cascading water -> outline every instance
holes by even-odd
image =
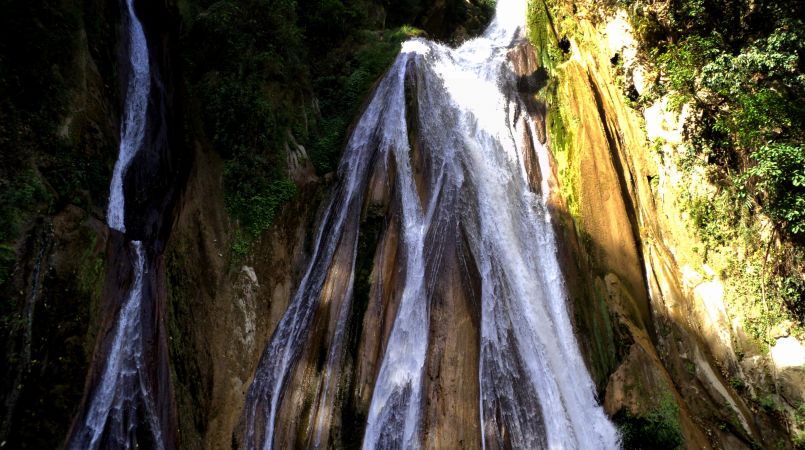
[[[379,166],[394,174],[394,193],[400,232],[400,284],[398,306],[369,405],[363,449],[422,447],[423,380],[428,350],[430,301],[442,282],[444,243],[463,238],[480,280],[479,419],[483,448],[617,449],[619,436],[597,403],[593,385],[578,349],[567,309],[567,297],[547,206],[551,162],[546,149],[536,139],[533,121],[517,91],[518,80],[506,55],[519,43],[526,10],[526,0],[499,0],[495,19],[484,35],[454,50],[419,38],[406,42],[398,59],[379,85],[351,137],[339,168],[339,183],[318,229],[313,255],[299,287],[261,359],[245,403],[245,447],[272,449],[278,413],[289,377],[308,339],[311,325],[333,270],[354,270],[358,227],[372,170]],[[353,274],[338,294],[339,323],[331,339],[326,368],[314,402],[313,437],[308,446],[318,448],[331,412],[335,378],[330,372],[339,366],[346,309],[350,308]],[[541,186],[531,184],[529,170],[538,165]],[[410,120],[416,123],[416,142],[409,141]]]
[[[119,155],[114,168],[107,211],[107,222],[110,227],[125,233],[125,210],[124,205],[123,178],[133,157],[142,145],[145,133],[147,107],[150,89],[150,71],[148,50],[144,30],[134,10],[133,0],[127,0],[126,8],[128,17],[128,47],[130,67],[130,74],[124,110],[124,115],[121,125],[121,140],[119,150]]]
[[[137,433],[137,422],[145,419],[150,434],[146,442],[155,449],[165,448],[157,413],[150,383],[145,374],[147,367],[143,357],[144,351],[141,310],[144,284],[144,278],[147,274],[145,251],[141,242],[132,240],[131,245],[135,255],[133,284],[122,304],[113,333],[112,341],[102,374],[89,402],[83,422],[73,433],[67,447],[71,449],[93,449],[105,447],[132,449],[144,445]]]
[[[290,304],[261,359],[247,398],[244,416],[246,427],[244,444],[249,448],[272,448],[274,427],[283,389],[292,366],[301,352],[330,268],[334,261],[339,246],[344,246],[350,256],[347,267],[351,274],[354,269],[355,249],[357,237],[354,231],[345,234],[343,230],[356,230],[359,222],[371,151],[369,137],[390,115],[384,112],[384,106],[380,100],[374,100],[365,115],[373,118],[359,124],[351,139],[347,154],[352,156],[343,159],[339,168],[340,181],[325,213],[317,233],[311,261]],[[391,94],[389,81],[384,81],[378,88],[378,92],[387,92]]]
[[[90,388],[66,444],[67,449],[125,448],[130,449],[144,447],[159,449],[166,448],[163,425],[149,372],[153,363],[146,358],[146,339],[144,329],[152,329],[151,319],[143,306],[146,284],[150,263],[146,246],[143,242],[136,240],[127,242],[132,257],[133,280],[119,307],[96,382]],[[121,142],[111,184],[107,219],[109,227],[122,233],[126,232],[124,204],[123,178],[133,158],[144,143],[151,81],[148,49],[143,28],[136,14],[133,0],[126,0],[126,24],[128,31],[128,50],[130,73],[121,126]]]

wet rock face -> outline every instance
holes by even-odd
[[[109,261],[100,303],[98,336],[86,380],[84,396],[79,406],[65,445],[74,448],[88,446],[90,441],[83,434],[91,421],[92,411],[102,411],[98,414],[107,414],[103,426],[106,431],[100,435],[99,448],[119,446],[123,442],[135,442],[144,447],[157,447],[154,437],[159,435],[159,445],[172,449],[177,446],[176,413],[171,383],[164,316],[166,301],[164,258],[148,243],[144,243],[135,250],[135,246],[119,232],[112,230],[107,241],[105,260]],[[136,383],[122,376],[116,379],[114,387],[115,406],[124,405],[125,413],[118,415],[104,411],[96,406],[108,374],[105,373],[113,358],[120,358],[124,364],[131,358],[130,354],[119,355],[120,349],[114,350],[123,321],[122,312],[133,299],[135,288],[140,290],[136,300],[139,306],[135,311],[137,334],[126,332],[126,345],[136,354],[137,368],[142,374]],[[116,425],[126,427],[130,432],[123,436],[116,434]],[[138,260],[143,265],[141,273],[137,271]]]
[[[182,448],[195,449],[231,448],[239,435],[238,421],[242,412],[246,393],[261,353],[288,304],[310,251],[310,240],[324,186],[313,184],[301,190],[298,198],[286,206],[275,222],[275,226],[256,244],[252,255],[236,258],[232,253],[231,223],[227,217],[220,183],[223,164],[215,154],[197,145],[193,166],[172,237],[166,249],[169,345],[175,385]]]
[[[394,112],[394,130],[403,130],[403,119],[408,133],[394,132],[370,121],[376,116],[367,113],[368,124],[361,123],[360,147],[378,152],[345,161],[367,170],[369,175],[340,179],[333,202],[351,212],[333,232],[330,221],[321,226],[328,232],[314,244],[332,252],[332,258],[310,268],[323,285],[300,290],[305,306],[313,311],[313,317],[302,323],[304,334],[293,337],[298,359],[281,382],[271,371],[284,362],[271,346],[263,356],[257,372],[273,377],[266,387],[266,378],[259,377],[260,394],[251,396],[245,406],[244,426],[252,432],[234,431],[238,446],[260,446],[263,439],[270,439],[277,447],[306,446],[321,442],[336,446],[359,444],[378,384],[383,382],[382,367],[389,354],[399,355],[392,329],[406,307],[405,291],[411,280],[424,279],[418,299],[424,298],[429,322],[414,337],[425,343],[421,404],[421,431],[412,437],[433,448],[478,448],[485,433],[489,447],[506,448],[524,437],[509,435],[517,418],[511,403],[529,402],[529,420],[539,411],[529,366],[512,356],[513,363],[495,364],[508,356],[503,351],[516,352],[516,330],[503,331],[506,350],[487,350],[487,364],[492,368],[480,375],[482,298],[496,286],[502,303],[514,296],[529,297],[494,284],[501,278],[486,278],[486,292],[481,287],[478,226],[473,204],[461,213],[459,198],[472,204],[474,193],[462,198],[449,182],[435,184],[444,174],[448,152],[434,137],[442,127],[421,128],[435,109],[454,122],[459,112],[445,107],[427,66],[419,68],[420,56],[402,56],[391,75],[404,68],[398,78],[385,78],[377,91],[402,101],[404,93],[395,80],[405,78],[406,100],[412,111],[403,118],[398,108],[382,108]],[[549,163],[535,156],[545,154],[536,147],[542,138],[530,129],[544,129],[541,115],[533,125],[525,115],[526,105],[518,101],[518,95],[532,94],[525,86],[524,92],[508,92],[505,126],[515,129],[518,157],[528,160],[526,184],[531,188],[555,185],[557,180],[542,180]],[[405,202],[412,201],[434,207],[439,220],[428,226],[422,244],[426,254],[420,266],[411,267],[410,259],[417,257],[405,233]],[[530,46],[524,44],[515,74],[503,74],[513,89],[520,78],[536,71]],[[505,394],[481,393],[481,376],[489,383],[504,385]],[[403,154],[381,152],[387,142],[395,142],[402,135],[410,144],[393,149]],[[379,430],[379,443],[401,438],[396,433]],[[485,398],[487,426],[482,434],[481,398]],[[350,336],[348,345],[338,344],[338,329]],[[360,192],[357,206],[340,196]],[[367,109],[376,112],[386,96],[380,96]],[[388,399],[397,403],[410,392],[409,388]],[[342,213],[341,207],[326,210],[328,218]],[[356,278],[353,296],[347,295],[353,273]],[[277,407],[276,416],[267,417],[265,409]],[[323,400],[336,392],[334,404]],[[545,435],[529,431],[528,439]],[[343,352],[342,358],[333,358],[331,352]],[[282,383],[280,398],[274,389]],[[271,426],[271,438],[266,435],[266,426]],[[478,188],[468,181],[467,190]],[[526,380],[509,388],[516,379]],[[431,103],[417,106],[416,100]],[[529,293],[544,295],[539,289]],[[500,314],[509,314],[504,306]]]
[[[181,141],[176,110],[176,81],[172,72],[173,55],[168,52],[178,32],[178,23],[165,20],[170,15],[166,7],[137,8],[141,2],[133,2],[138,17],[123,27],[127,33],[143,24],[148,68],[149,77],[136,82],[133,74],[123,70],[123,85],[138,82],[136,90],[124,88],[128,95],[147,95],[146,99],[126,99],[124,120],[132,120],[144,127],[144,138],[127,168],[123,179],[124,219],[118,223],[110,219],[113,228],[107,243],[107,275],[100,303],[100,328],[83,396],[65,445],[70,448],[122,446],[142,446],[158,448],[176,448],[178,440],[176,414],[169,361],[165,315],[166,309],[166,288],[163,250],[174,220],[173,210],[189,169],[182,157],[185,152]],[[131,114],[143,114],[145,118],[131,119]],[[141,84],[149,87],[144,92],[140,88]],[[134,125],[126,122],[121,129]],[[124,225],[126,233],[117,232]]]

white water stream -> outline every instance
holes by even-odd
[[[127,92],[124,108],[124,116],[121,122],[121,139],[119,149],[119,155],[114,168],[107,211],[107,222],[110,227],[125,233],[125,216],[123,184],[123,179],[132,159],[143,143],[145,132],[148,101],[150,90],[150,71],[148,50],[144,31],[134,9],[133,0],[127,0],[128,28],[128,47],[130,70]]]
[[[139,448],[143,443],[138,442],[137,427],[139,421],[138,412],[148,422],[149,446],[159,450],[164,448],[161,430],[150,383],[146,375],[148,368],[143,358],[144,346],[142,331],[141,305],[146,269],[146,258],[142,242],[132,240],[131,244],[136,260],[134,266],[135,279],[127,296],[123,302],[113,332],[112,344],[107,355],[103,372],[88,402],[86,414],[72,435],[67,447],[76,450],[82,449],[113,448],[128,449]]]

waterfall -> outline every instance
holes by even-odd
[[[67,447],[71,449],[96,449],[101,447],[126,448],[137,448],[142,445],[137,436],[138,409],[142,408],[141,414],[151,434],[148,438],[151,448],[165,449],[151,386],[146,374],[147,366],[144,357],[144,346],[142,328],[142,305],[144,278],[147,273],[145,252],[141,241],[131,241],[131,247],[135,255],[133,284],[121,307],[113,333],[112,344],[107,356],[102,374],[87,406],[87,411],[79,429],[74,431]]]
[[[138,240],[130,241],[123,236],[129,251],[121,253],[130,255],[133,278],[131,285],[123,295],[109,335],[100,337],[100,342],[106,343],[95,350],[98,367],[90,371],[90,382],[81,410],[74,423],[66,444],[67,449],[83,449],[112,448],[131,449],[143,447],[158,449],[166,448],[164,416],[157,405],[165,402],[158,395],[152,379],[154,372],[161,369],[160,362],[149,356],[149,347],[154,345],[154,334],[156,328],[150,307],[144,306],[154,294],[147,294],[149,269],[151,265],[146,243]],[[134,10],[133,0],[127,0],[125,9],[127,18],[124,22],[128,30],[128,50],[130,69],[121,127],[121,141],[111,183],[107,219],[109,227],[122,233],[126,232],[124,203],[123,178],[133,157],[143,144],[145,135],[151,80],[148,49],[143,28]]]
[[[121,122],[121,136],[118,159],[114,167],[107,212],[107,220],[109,227],[125,233],[125,211],[123,185],[123,178],[133,157],[142,145],[145,133],[147,107],[150,90],[150,79],[149,56],[144,30],[135,12],[132,0],[127,0],[128,30],[128,48],[130,68],[130,74],[124,108],[124,116]]]
[[[375,166],[394,173],[394,198],[401,237],[398,270],[402,278],[396,314],[370,399],[363,449],[422,448],[423,381],[428,351],[430,300],[442,282],[444,245],[463,238],[480,277],[479,419],[483,448],[618,449],[619,435],[596,401],[594,387],[577,345],[570,320],[563,277],[557,257],[557,245],[548,212],[550,161],[547,150],[536,138],[534,123],[517,91],[517,77],[506,55],[521,42],[526,12],[526,0],[498,0],[495,18],[483,35],[455,49],[419,38],[406,42],[392,68],[380,82],[348,142],[338,173],[338,184],[317,231],[312,257],[302,280],[261,359],[248,394],[244,414],[246,448],[272,449],[278,413],[289,377],[304,348],[328,278],[333,270],[354,270],[358,228],[366,190]],[[345,309],[350,307],[353,277],[338,292],[339,322],[330,344],[326,370],[316,394],[312,447],[318,449],[328,414],[332,414],[333,368],[340,365]],[[537,165],[542,184],[533,187],[528,178],[533,165]],[[410,120],[416,121],[416,142],[409,142]],[[414,167],[414,147],[422,167]]]

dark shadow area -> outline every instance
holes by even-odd
[[[544,67],[539,67],[530,74],[518,76],[517,88],[520,93],[536,94],[540,90],[546,86],[549,79],[549,74]]]

